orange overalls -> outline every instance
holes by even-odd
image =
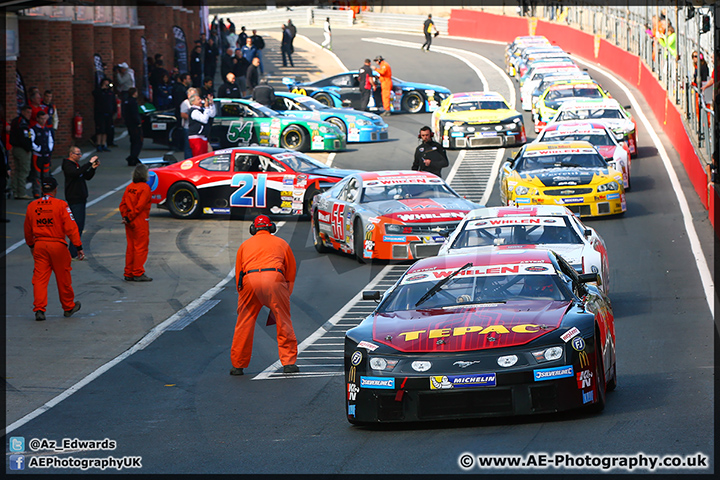
[[[33,311],[45,311],[48,303],[47,288],[51,273],[55,273],[56,280],[61,304],[64,311],[70,311],[75,307],[74,294],[71,275],[71,258],[65,238],[68,237],[76,248],[82,248],[78,227],[66,202],[47,194],[28,204],[24,225],[25,242],[33,250],[34,266],[32,283],[34,296]]]
[[[127,217],[129,221],[125,226],[127,244],[124,277],[139,277],[145,273],[144,265],[147,259],[149,246],[149,216],[151,205],[151,195],[150,186],[145,182],[136,182],[127,186],[122,198],[119,208],[122,217]]]
[[[276,320],[279,357],[283,365],[295,364],[297,357],[297,342],[291,321],[290,308],[290,296],[293,289],[296,273],[296,264],[294,256],[288,244],[282,239],[272,235],[267,230],[259,230],[255,235],[242,243],[238,250],[236,258],[236,285],[238,289],[238,316],[231,348],[231,361],[234,368],[247,368],[251,358],[255,321],[263,305],[270,309]]]
[[[387,62],[383,60],[376,70],[380,76],[381,92],[382,95],[383,109],[389,113],[391,110],[390,94],[392,89],[392,73],[391,68]]]

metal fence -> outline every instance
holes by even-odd
[[[408,32],[416,32],[421,35],[423,29],[423,22],[427,19],[427,15],[414,15],[400,14],[378,13],[367,11],[358,15],[357,20],[357,24],[370,28],[393,30]],[[433,19],[435,26],[441,34],[448,34],[448,18],[434,17]]]
[[[244,12],[230,14],[226,14],[226,18],[230,18],[237,27],[245,26],[247,30],[257,29],[260,30],[277,30],[290,19],[296,26],[323,25],[325,18],[330,18],[331,26],[341,26],[345,27],[353,25],[353,12],[350,10],[340,10],[309,7],[296,7],[291,10],[283,9],[278,9]]]

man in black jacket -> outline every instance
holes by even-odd
[[[258,57],[254,57],[250,66],[248,67],[246,75],[247,89],[247,94],[252,94],[254,88],[259,84],[260,74],[260,68],[261,62]]]
[[[445,151],[441,144],[433,140],[433,133],[429,126],[423,126],[420,130],[419,137],[423,142],[416,148],[412,170],[430,172],[442,178],[441,169],[450,165]]]
[[[32,157],[32,143],[30,131],[30,121],[32,108],[28,105],[24,105],[21,110],[20,115],[11,122],[10,136],[9,140],[12,147],[12,153],[14,160],[15,169],[12,181],[12,188],[15,199],[28,200],[33,198],[27,194],[26,187],[26,180],[30,172]]]
[[[116,97],[110,85],[110,80],[107,78],[103,78],[99,86],[93,91],[94,103],[94,114],[96,141],[95,140],[97,152],[109,152],[108,143],[108,137],[113,127],[113,121],[117,107],[116,106]]]
[[[231,72],[226,75],[226,80],[223,84],[218,91],[218,98],[242,98],[240,90],[235,82],[236,78],[234,73]]]
[[[221,59],[221,74],[222,78],[226,78],[227,73],[234,71],[235,66],[237,62],[235,55],[235,48],[227,48]]]
[[[174,130],[175,134],[175,138],[169,138],[170,144],[179,150],[184,152],[189,153],[189,146],[186,134],[184,128],[181,127],[182,123],[182,119],[180,109],[181,104],[187,99],[187,91],[191,84],[190,74],[181,74],[177,76],[177,81],[173,86],[172,96],[176,119],[177,119],[176,128]]]
[[[129,166],[134,166],[138,164],[139,160],[138,156],[141,151],[143,143],[141,128],[141,118],[137,103],[138,93],[137,89],[133,87],[128,90],[128,97],[123,103],[122,107],[123,119],[127,128],[128,134],[130,138],[130,153],[126,160]]]
[[[215,42],[214,38],[210,37],[205,44],[205,58],[204,73],[205,77],[215,78],[216,69],[218,56],[219,54],[219,50]]]
[[[203,74],[203,61],[204,57],[202,49],[202,45],[197,42],[191,55],[190,66],[190,71],[192,79],[192,83],[195,88],[200,88],[202,84]]]
[[[375,81],[370,59],[365,59],[364,64],[360,69],[358,78],[361,95],[360,108],[361,111],[366,111],[368,103],[373,91],[375,90]]]
[[[68,158],[64,159],[62,165],[62,170],[65,178],[64,187],[65,198],[72,213],[78,228],[80,237],[83,233],[86,215],[86,204],[88,196],[88,190],[86,181],[92,179],[100,162],[97,156],[93,156],[88,163],[81,166],[79,163],[82,153],[79,147],[74,146],[70,147]],[[73,258],[77,258],[78,252],[74,245],[70,241],[69,246],[70,253]]]
[[[252,99],[261,104],[270,107],[274,104],[275,98],[274,88],[268,84],[268,79],[263,79],[260,84],[255,87],[252,93]]]

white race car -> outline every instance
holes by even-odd
[[[475,250],[490,251],[496,248],[501,252],[506,250],[509,254],[518,249],[539,248],[551,250],[562,256],[578,273],[599,273],[602,284],[598,287],[608,295],[610,283],[608,254],[604,241],[593,228],[587,226],[566,207],[549,205],[515,207],[485,207],[472,210],[458,225],[440,249],[437,255],[450,255],[468,253]]]

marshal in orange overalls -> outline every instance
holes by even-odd
[[[385,60],[381,60],[376,70],[380,76],[381,92],[382,96],[383,108],[386,112],[391,112],[391,107],[390,95],[392,88],[392,71],[390,66]]]
[[[247,368],[251,358],[255,321],[262,307],[267,305],[276,319],[279,357],[283,365],[294,365],[297,358],[297,340],[291,323],[290,306],[290,296],[293,289],[296,273],[296,263],[291,248],[283,239],[272,235],[266,230],[258,230],[256,234],[242,243],[238,250],[236,258],[236,285],[238,289],[238,316],[231,348],[231,360],[234,368]],[[240,272],[246,272],[243,276]]]
[[[33,310],[45,312],[48,303],[47,288],[52,271],[55,275],[62,309],[66,312],[71,311],[75,307],[74,294],[71,275],[71,258],[66,241],[66,236],[78,250],[82,250],[81,242],[78,228],[67,203],[60,199],[55,198],[52,194],[45,193],[42,197],[29,203],[26,213],[24,225],[25,242],[32,250],[34,261],[33,279],[32,280],[34,297]]]
[[[140,277],[145,273],[144,265],[148,257],[149,243],[149,216],[151,205],[151,193],[150,186],[144,181],[134,182],[127,186],[122,198],[119,208],[122,217],[128,220],[125,226],[127,243],[124,275],[126,279]]]

